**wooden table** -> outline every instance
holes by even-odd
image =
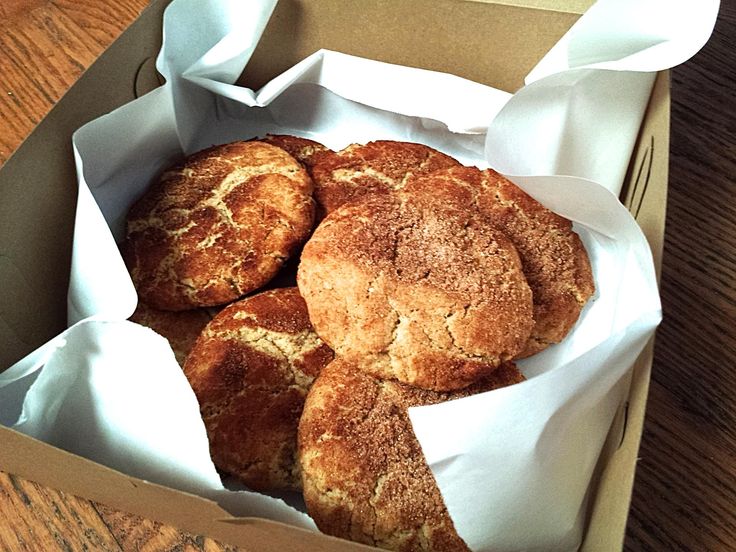
[[[658,333],[648,409],[626,540],[626,550],[736,550],[736,232],[736,101],[736,0],[723,0],[718,24],[710,43],[693,59],[672,72],[672,134],[669,199],[662,278],[662,295],[665,319]],[[148,0],[0,0],[0,161],[1,165],[86,67],[144,8]],[[0,472],[0,550],[233,550],[206,538],[184,534],[176,529],[70,495]]]

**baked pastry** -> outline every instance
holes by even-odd
[[[304,247],[297,275],[298,287],[308,306],[310,318],[317,333],[335,352],[378,377],[390,378],[429,389],[446,390],[462,388],[493,371],[500,363],[517,355],[527,342],[532,326],[532,296],[522,271],[520,260],[510,240],[475,211],[448,208],[430,198],[395,193],[373,195],[343,206],[324,220]]]
[[[334,152],[319,142],[305,138],[291,135],[276,135],[270,134],[258,140],[267,143],[272,144],[285,150],[304,166],[309,171],[323,156],[333,154]]]
[[[382,140],[368,143],[364,145],[353,144],[340,151],[322,155],[312,169],[311,173],[315,183],[315,195],[321,215],[328,214],[347,202],[356,200],[365,195],[386,192],[401,189],[406,180],[413,175],[424,174],[443,168],[460,166],[460,163],[451,157],[425,145],[407,142]]]
[[[139,302],[138,306],[129,320],[147,327],[166,338],[169,342],[176,359],[180,366],[184,365],[185,360],[201,332],[212,317],[205,309],[196,309],[175,312],[155,309]]]
[[[281,148],[260,142],[233,142],[213,147],[195,154],[163,175],[130,210],[127,220],[127,234],[122,251],[139,295],[146,304],[164,310],[185,310],[195,307],[225,304],[264,285],[276,274],[285,261],[307,238],[314,222],[313,184],[304,168]]]
[[[411,427],[407,407],[433,404],[520,382],[524,378],[511,363],[504,364],[487,378],[461,391],[441,393],[420,389],[393,381],[380,380],[357,369],[345,360],[338,358],[322,370],[309,393],[299,427],[299,460],[302,466],[303,492],[307,510],[322,532],[332,535],[396,551],[450,551],[469,550],[463,540],[457,535],[438,488]]]
[[[475,206],[494,226],[509,237],[518,251],[525,275],[533,294],[535,324],[528,342],[517,358],[529,356],[564,338],[575,324],[583,307],[595,291],[591,267],[586,251],[578,235],[573,231],[571,222],[546,208],[506,178],[492,170],[481,170],[471,167],[459,167],[439,171],[413,179],[405,187],[405,193],[420,195],[430,193],[440,201],[466,209]]]
[[[258,491],[297,490],[301,487],[298,465],[296,461],[297,426],[307,391],[322,367],[332,360],[334,354],[311,329],[305,304],[295,287],[262,292],[227,306],[209,323],[197,341],[184,366],[184,371],[200,403],[201,414],[207,430],[213,462],[222,471],[238,478],[249,487]]]

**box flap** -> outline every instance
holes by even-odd
[[[57,489],[149,518],[158,520],[196,534],[201,534],[251,550],[279,552],[292,549],[295,542],[299,542],[302,550],[318,550],[328,552],[375,550],[369,547],[270,520],[232,516],[213,501],[133,477],[57,448],[7,428],[0,426],[0,465],[4,471],[21,475],[27,479],[53,485]]]
[[[461,0],[407,0],[400,2],[381,1],[361,4],[361,22],[355,21],[354,6],[341,0],[321,0],[317,3],[298,0],[281,0],[277,6],[261,41],[246,68],[240,83],[256,89],[300,60],[322,48],[387,62],[449,73],[508,91],[514,91],[523,85],[523,78],[579,17],[581,4],[590,4],[590,0],[570,0],[566,2],[547,0],[514,1],[506,0],[489,2]],[[560,5],[572,11],[560,11]],[[549,11],[552,5],[557,5],[557,10]],[[405,32],[408,24],[413,32]]]

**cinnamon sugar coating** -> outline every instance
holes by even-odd
[[[467,546],[457,534],[420,446],[412,430],[407,411],[409,407],[439,403],[520,382],[524,378],[511,363],[504,364],[490,376],[464,390],[441,393],[420,389],[393,381],[379,380],[339,358],[323,369],[309,393],[299,427],[299,459],[302,467],[304,496],[308,512],[322,532],[395,551],[468,551]]]
[[[285,288],[260,293],[229,305],[210,322],[197,341],[184,366],[184,371],[198,399],[210,443],[210,451],[215,465],[221,470],[238,478],[253,490],[300,490],[301,482],[296,456],[297,428],[307,391],[322,368],[333,359],[333,353],[312,330],[304,303],[296,288]]]
[[[314,222],[313,184],[303,167],[281,148],[259,142],[235,142],[204,150],[191,156],[182,164],[166,172],[130,210],[127,221],[127,234],[122,251],[139,295],[146,304],[165,310],[183,310],[195,307],[225,304],[267,283],[278,271],[285,261],[307,238]]]
[[[502,362],[517,355],[527,341],[533,324],[531,292],[522,273],[520,260],[510,240],[474,211],[447,208],[429,196],[410,196],[406,194],[377,194],[339,208],[323,221],[304,248],[297,276],[298,286],[307,304],[315,331],[340,355],[380,378],[392,378],[428,389],[445,390],[461,388],[490,373]]]
[[[338,152],[332,152],[322,155],[312,168],[311,173],[315,183],[315,195],[321,215],[328,214],[344,204],[370,194],[387,192],[401,189],[408,178],[414,175],[426,174],[442,168],[461,166],[458,161],[430,147],[420,144],[398,141],[380,140],[363,144],[353,144]]]
[[[528,342],[517,358],[530,356],[563,339],[575,324],[583,307],[594,293],[595,287],[588,255],[578,235],[573,231],[571,222],[546,208],[506,178],[491,169],[482,171],[473,167],[459,167],[439,171],[410,180],[405,187],[405,193],[422,195],[429,193],[444,203],[468,209],[475,208],[485,215],[492,225],[510,238],[519,254],[525,275],[533,294],[535,324]]]
[[[334,152],[322,144],[313,140],[301,137],[290,135],[280,135],[270,134],[258,140],[282,148],[304,166],[308,171],[325,156],[333,154]]]

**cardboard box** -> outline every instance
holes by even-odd
[[[167,0],[158,0],[115,42],[75,84],[0,171],[0,219],[3,223],[0,244],[0,365],[4,369],[64,329],[76,180],[70,135],[83,124],[131,100],[160,83],[153,64],[160,45],[162,16]],[[588,0],[432,0],[402,0],[361,3],[359,17],[351,3],[334,0],[281,0],[257,49],[242,78],[242,83],[255,88],[321,47],[385,61],[452,73],[508,91],[519,89],[526,74],[592,2]],[[259,550],[303,550],[357,550],[365,547],[262,519],[233,517],[213,502],[131,477],[0,426],[0,469],[81,496],[250,549]],[[583,550],[621,549],[642,428],[652,357],[651,342],[634,366],[628,402],[614,421],[593,484]],[[669,121],[669,74],[661,73],[657,78],[631,162],[622,199],[641,225],[660,268],[666,203]]]

